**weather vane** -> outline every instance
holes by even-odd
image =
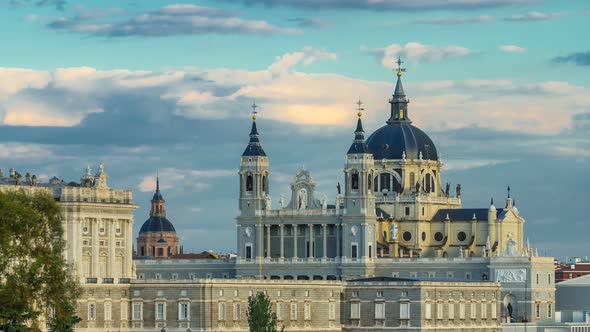
[[[398,68],[394,70],[398,71],[397,72],[397,76],[400,77],[402,76],[402,72],[405,72],[406,70],[406,68],[402,68],[401,66],[403,62],[404,63],[405,62],[401,61],[401,57],[398,56],[398,60],[395,62],[398,66]]]
[[[365,109],[362,107],[363,103],[360,99],[360,96],[359,99],[357,103],[355,103],[359,106],[357,108],[358,112],[357,114],[360,118],[362,115],[362,111]]]
[[[251,107],[252,109],[252,119],[255,120],[256,120],[257,115],[256,117],[256,114],[259,113],[255,110],[260,106],[256,105],[255,101],[254,101]]]

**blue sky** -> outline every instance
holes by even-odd
[[[486,207],[491,196],[502,201],[507,184],[512,186],[533,247],[557,256],[588,255],[590,247],[585,238],[587,229],[582,200],[589,186],[590,146],[590,46],[584,33],[590,29],[590,6],[586,1],[528,0],[411,1],[323,0],[227,0],[182,2],[160,1],[123,1],[0,0],[0,39],[5,42],[0,55],[0,166],[39,174],[46,179],[54,175],[70,180],[78,180],[87,164],[105,163],[112,187],[131,188],[140,207],[136,213],[136,230],[147,216],[156,171],[160,172],[169,214],[188,249],[230,250],[234,248],[238,159],[248,140],[249,106],[254,98],[261,106],[259,120],[262,143],[271,160],[273,200],[288,192],[289,184],[301,163],[311,170],[320,191],[333,200],[336,182],[340,181],[343,156],[353,137],[355,103],[359,96],[365,103],[365,128],[369,135],[387,119],[387,100],[393,88],[393,61],[400,55],[406,62],[405,88],[411,100],[409,117],[433,138],[447,165],[443,180],[462,184],[465,207]]]

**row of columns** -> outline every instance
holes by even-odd
[[[315,241],[313,231],[314,224],[307,224],[309,232],[309,247],[308,258],[315,257],[313,252]],[[271,225],[265,225],[266,231],[266,258],[270,258],[271,252]],[[293,248],[294,258],[298,258],[297,254],[298,250],[298,244],[297,237],[299,224],[292,224],[294,241],[293,242]],[[321,224],[323,231],[323,258],[327,259],[327,232],[328,224]],[[284,223],[279,225],[280,233],[280,258],[284,258]],[[340,224],[335,224],[336,242],[336,257],[340,257]]]

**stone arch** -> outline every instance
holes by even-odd
[[[401,186],[402,182],[401,177],[396,171],[390,170],[384,170],[375,174],[373,184],[374,188],[374,192],[378,192],[382,193],[385,189],[388,193],[389,192],[395,191],[397,183]]]
[[[517,299],[515,295],[511,293],[504,295],[504,297],[502,303],[502,316],[506,316],[517,317],[518,313],[517,303]],[[510,306],[512,311],[512,315],[511,316],[509,310]]]

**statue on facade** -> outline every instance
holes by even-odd
[[[298,205],[299,209],[305,209],[307,201],[306,194],[305,190],[300,190],[298,196]]]
[[[450,194],[450,183],[448,182],[446,183],[445,194],[448,198]]]
[[[456,189],[456,197],[460,197],[461,195],[461,185],[459,184],[457,184]]]
[[[337,190],[338,194],[341,194],[341,186],[339,182],[337,184]]]
[[[265,199],[266,199],[266,211],[271,210],[271,206],[272,202],[271,197],[267,192]]]
[[[513,308],[511,303],[509,302],[507,306],[508,314],[509,317],[512,317],[513,313]]]
[[[416,192],[418,195],[421,191],[420,192],[421,187],[420,183],[417,181],[415,186],[416,188]]]
[[[283,209],[284,208],[284,204],[285,198],[283,194],[281,194],[280,197],[279,201],[279,205],[280,209]]]
[[[322,200],[322,210],[327,210],[327,196],[328,195],[324,194]]]

